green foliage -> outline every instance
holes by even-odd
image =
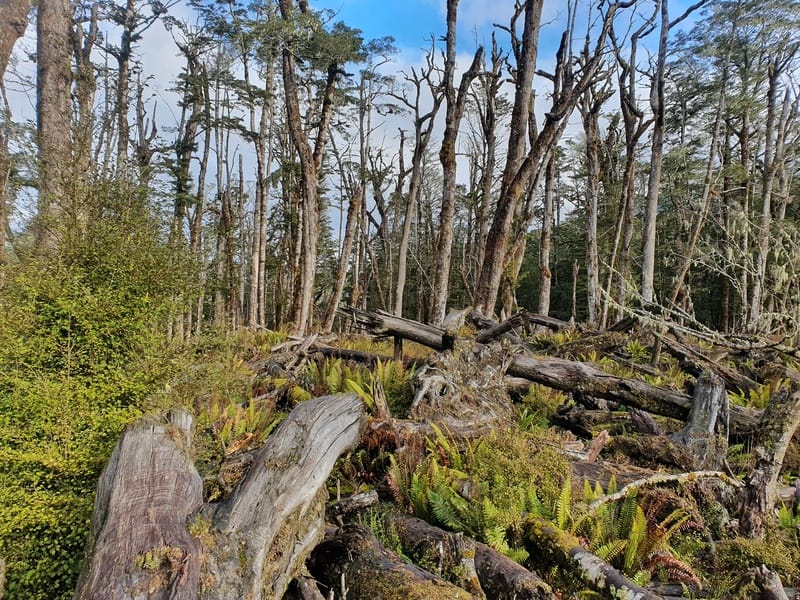
[[[567,401],[566,396],[561,392],[540,384],[534,384],[530,386],[527,394],[522,399],[520,413],[518,421],[521,429],[531,431],[535,428],[547,427],[549,420],[555,413],[558,408]]]
[[[163,335],[164,325],[191,290],[187,280],[193,276],[188,262],[162,240],[158,224],[134,196],[121,189],[115,198],[110,187],[93,191],[104,200],[96,205],[84,236],[65,235],[59,256],[32,259],[4,268],[0,293],[0,555],[7,561],[9,598],[48,599],[70,598],[82,561],[98,476],[125,425],[147,408],[151,392],[163,387],[175,368],[175,350]]]
[[[412,471],[392,456],[389,476],[390,484],[399,502],[418,516],[452,530],[461,531],[486,543],[518,561],[526,560],[527,553],[522,546],[520,532],[526,516],[531,514],[552,516],[568,470],[567,463],[546,441],[516,432],[495,433],[460,448],[443,432],[434,427],[434,436],[427,439],[426,455]]]
[[[596,509],[583,515],[575,521],[574,532],[586,540],[590,551],[617,568],[642,586],[653,577],[664,572],[671,581],[700,583],[694,570],[673,546],[676,536],[681,533],[698,527],[686,510],[681,507],[670,509],[665,499],[657,497],[644,504],[633,493],[618,501],[600,504]],[[604,495],[602,489],[596,484],[594,488],[585,480],[584,485],[584,501],[590,503]],[[608,494],[615,493],[616,483],[610,484]],[[559,525],[567,520],[559,517]]]
[[[774,532],[769,532],[765,540],[753,540],[741,538],[720,541],[716,546],[716,568],[712,574],[712,584],[720,589],[735,590],[740,592],[730,598],[750,598],[749,592],[756,591],[748,588],[743,578],[748,578],[746,574],[752,567],[763,564],[778,574],[785,585],[795,585],[800,579],[800,552],[796,546],[787,544],[783,538]]]
[[[777,381],[764,384],[752,389],[745,391],[732,391],[728,392],[730,401],[734,404],[753,408],[764,409],[768,404],[770,400],[777,391],[788,384],[787,380],[782,379]]]

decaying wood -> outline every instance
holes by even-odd
[[[86,563],[77,587],[76,600],[111,600],[142,598],[153,600],[194,600],[200,596],[201,547],[197,540],[190,535],[186,526],[187,519],[202,505],[202,482],[187,452],[186,440],[189,430],[180,430],[170,423],[145,419],[136,422],[124,432],[99,480]],[[187,413],[174,412],[175,421],[186,427],[190,419]]]
[[[390,517],[390,521],[401,542],[405,553],[419,564],[424,564],[438,575],[452,582],[471,593],[474,598],[485,599],[486,596],[481,586],[475,564],[476,552],[475,541],[459,533],[451,533],[430,525],[426,521],[405,515],[395,514]]]
[[[552,388],[572,393],[577,401],[582,396],[592,396],[616,401],[626,405],[653,413],[685,421],[688,419],[693,400],[686,394],[651,385],[644,381],[613,375],[589,363],[557,358],[543,358],[526,355],[515,355],[510,362],[507,373],[511,375],[525,378]],[[750,436],[755,432],[759,417],[759,411],[738,406],[730,406],[730,432],[743,436]]]
[[[204,598],[222,600],[233,598],[280,598],[308,554],[324,535],[324,507],[327,496],[325,482],[338,457],[358,443],[364,421],[364,405],[354,394],[313,399],[298,405],[273,433],[256,455],[251,470],[234,491],[213,513],[213,531],[217,544],[210,552],[206,571],[215,583],[204,591]]]
[[[465,582],[460,586],[475,593],[484,594],[488,600],[547,600],[556,598],[549,585],[535,574],[485,544],[459,536],[459,540],[466,540],[470,543],[468,547],[474,555],[474,560],[470,560],[454,538],[456,534],[449,533],[422,520],[411,516],[393,513],[389,517],[397,532],[406,552],[414,556],[421,556],[428,562],[432,558],[437,562],[441,554],[442,564],[454,567],[459,577],[463,577],[462,573],[476,576],[479,586],[472,582]]]
[[[506,391],[504,379],[504,357],[498,353],[474,352],[470,344],[465,347],[459,346],[451,352],[444,352],[429,360],[427,364],[416,372],[412,381],[415,394],[408,416],[416,422],[433,423],[452,430],[508,426],[514,418],[514,409]]]
[[[727,367],[717,360],[712,360],[690,346],[664,336],[660,336],[661,343],[666,351],[678,360],[679,367],[692,375],[698,376],[705,371],[711,371],[723,380],[727,389],[732,391],[738,389],[742,391],[757,389],[758,384],[747,376]]]
[[[378,504],[380,500],[377,492],[373,490],[366,492],[357,494],[343,499],[331,505],[326,508],[326,516],[329,520],[343,517],[355,512],[361,511]]]
[[[688,464],[682,466],[694,470],[720,470],[725,463],[728,446],[729,422],[729,401],[723,380],[712,372],[706,371],[699,377],[695,386],[689,420],[686,426],[679,432],[671,436],[674,441],[685,448],[688,458]]]
[[[753,569],[754,582],[761,591],[760,600],[790,600],[777,573],[769,569],[764,564]]]
[[[338,597],[365,599],[372,598],[401,598],[405,600],[445,600],[473,598],[472,594],[415,565],[405,562],[395,553],[384,547],[369,529],[354,523],[347,523],[333,537],[324,541],[315,548],[308,561],[309,569],[324,591],[333,589]]]
[[[571,534],[558,528],[546,519],[531,517],[527,524],[527,539],[532,556],[541,556],[557,564],[571,572],[605,597],[621,600],[656,600],[660,597],[631,581],[616,569],[581,546],[577,538]]]
[[[452,349],[454,344],[454,336],[446,330],[438,327],[395,316],[381,310],[368,312],[351,309],[346,313],[353,318],[356,323],[366,328],[375,335],[393,336],[397,338],[406,339],[416,342],[439,351]]]
[[[652,475],[626,484],[615,493],[603,496],[592,502],[588,507],[590,511],[595,510],[604,504],[622,499],[637,490],[646,487],[668,483],[683,483],[708,478],[716,478],[734,487],[740,488],[744,485],[737,480],[720,471],[696,471],[692,472],[676,474],[656,473]]]
[[[774,507],[778,493],[779,476],[785,454],[794,433],[800,423],[800,392],[790,393],[786,390],[779,390],[772,398],[763,414],[759,427],[759,436],[752,454],[754,458],[754,467],[746,479],[740,519],[740,533],[744,536],[754,538],[764,537],[767,517]]]
[[[251,467],[223,503],[202,507],[202,482],[188,454],[191,420],[186,412],[173,411],[170,424],[146,419],[138,421],[124,433],[99,481],[88,557],[75,599],[156,599],[219,600],[233,598],[280,598],[293,578],[302,572],[306,556],[324,535],[325,482],[337,458],[358,443],[365,420],[365,407],[355,394],[317,398],[298,405],[254,455]],[[201,544],[188,530],[188,519],[199,510]]]

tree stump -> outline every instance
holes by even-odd
[[[679,432],[671,436],[672,440],[685,448],[688,464],[682,466],[691,470],[719,470],[724,466],[728,445],[729,423],[729,403],[723,379],[709,371],[704,371],[698,379],[694,389],[692,405],[687,425]]]
[[[121,438],[100,480],[93,521],[89,556],[76,593],[76,600],[90,599],[129,600],[204,600],[281,598],[293,577],[303,573],[305,558],[324,536],[325,482],[338,457],[358,443],[365,420],[365,407],[355,394],[317,398],[298,405],[254,455],[252,466],[222,504],[202,506],[202,484],[188,454],[187,438],[191,420],[186,413],[174,413],[173,422],[181,422],[181,428],[145,419],[133,424]],[[187,521],[196,513],[190,535]]]

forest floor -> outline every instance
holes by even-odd
[[[440,329],[377,312],[350,314],[358,335],[279,339],[242,346],[226,366],[208,362],[206,375],[230,382],[230,388],[195,395],[189,414],[173,411],[165,420],[128,428],[100,482],[90,554],[76,597],[86,598],[124,572],[117,597],[132,597],[146,587],[154,597],[352,598],[791,598],[800,581],[800,518],[797,507],[800,454],[794,435],[800,420],[800,358],[785,341],[728,337],[674,323],[627,320],[602,333],[522,312],[500,325],[462,311]],[[153,519],[152,530],[124,533],[140,508]],[[148,463],[143,451],[159,455],[157,472],[132,474],[130,464]],[[154,504],[151,481],[164,479],[160,505]],[[147,498],[136,497],[137,477],[147,477]]]

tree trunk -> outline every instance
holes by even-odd
[[[766,530],[766,523],[771,514],[776,502],[779,477],[784,457],[793,435],[800,423],[800,392],[791,393],[780,389],[770,401],[761,418],[758,428],[758,437],[752,453],[755,459],[753,469],[745,481],[746,486],[741,505],[740,526],[740,534],[749,538],[763,538]]]
[[[651,145],[651,153],[644,227],[641,290],[642,299],[646,304],[655,300],[654,278],[656,257],[656,229],[658,212],[659,189],[661,182],[661,173],[663,161],[664,127],[664,93],[669,25],[668,0],[659,0],[661,24],[656,65],[650,95],[650,103],[654,121]]]
[[[581,546],[579,540],[571,534],[560,529],[545,519],[534,517],[527,522],[527,543],[533,556],[546,556],[584,581],[597,591],[618,600],[658,600],[659,596],[650,592],[631,581],[614,568]]]
[[[458,578],[469,572],[477,577],[477,584],[469,582],[460,583],[461,587],[479,595],[484,594],[488,600],[550,600],[556,597],[548,584],[536,575],[511,559],[486,545],[443,530],[415,517],[397,514],[393,514],[388,518],[395,527],[406,552],[416,557],[422,557],[429,562],[444,553],[441,562],[449,567]],[[467,548],[466,552],[452,552],[463,547]],[[470,557],[470,547],[474,557]]]
[[[54,250],[71,225],[65,221],[69,215],[71,192],[69,178],[71,159],[71,137],[65,126],[69,129],[71,122],[71,102],[70,91],[72,80],[70,45],[72,14],[69,0],[54,0],[39,3],[37,22],[37,125],[39,152],[39,186],[38,195],[39,211],[36,229],[36,245],[42,251]]]
[[[24,34],[27,27],[28,15],[31,5],[31,0],[0,0],[0,80],[4,75],[15,43]],[[10,175],[10,166],[8,160],[8,142],[3,131],[0,131],[0,268],[6,263],[6,232],[8,221],[8,186]]]
[[[459,128],[463,116],[470,85],[477,76],[483,57],[483,47],[478,47],[468,70],[463,74],[457,92],[454,86],[454,77],[456,65],[456,27],[458,0],[447,0],[447,27],[444,78],[444,96],[446,100],[445,127],[439,156],[442,167],[442,199],[436,255],[435,276],[431,322],[440,326],[446,314],[449,286],[454,228],[456,177],[456,145]]]

